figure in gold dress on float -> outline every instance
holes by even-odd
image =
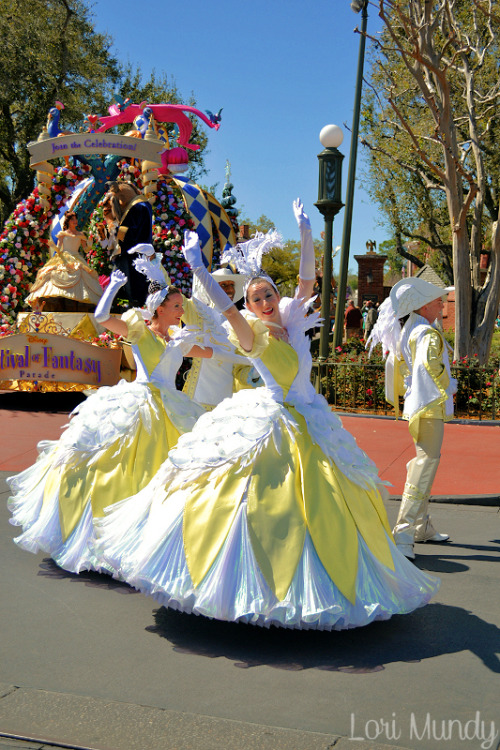
[[[78,230],[78,220],[75,212],[67,211],[62,220],[63,230],[58,234],[56,252],[38,272],[26,301],[35,311],[54,312],[92,312],[102,296],[102,292],[97,273],[89,267],[80,253],[80,249],[86,250],[87,241],[84,233]]]

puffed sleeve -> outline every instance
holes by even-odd
[[[436,331],[430,331],[427,335],[427,346],[425,364],[426,368],[435,382],[440,385],[444,390],[449,386],[449,376],[443,361],[444,344],[441,335]]]
[[[131,308],[124,313],[120,318],[126,323],[128,330],[126,340],[132,344],[137,344],[143,336],[147,336],[148,330],[143,317],[139,309],[135,308]]]
[[[267,347],[269,342],[269,330],[261,320],[255,317],[249,317],[245,316],[253,331],[254,335],[252,350],[248,352],[242,349],[238,339],[232,328],[229,331],[229,339],[236,349],[238,353],[251,359],[258,359]]]
[[[203,321],[199,311],[194,303],[193,299],[189,299],[183,296],[183,308],[184,310],[182,318],[182,322],[186,325],[191,325],[196,326],[201,329],[203,326]]]

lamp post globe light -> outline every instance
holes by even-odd
[[[352,221],[358,138],[365,49],[365,45],[368,13],[368,0],[352,0],[351,9],[357,13],[362,12],[362,20],[360,34],[360,41],[355,91],[352,133],[349,160],[346,193],[346,205],[341,246],[341,250],[335,321],[333,340],[333,346],[337,347],[342,343],[343,333],[344,311],[345,305]]]
[[[334,217],[344,205],[341,199],[342,173],[342,161],[344,157],[338,149],[343,139],[343,132],[337,125],[327,125],[320,131],[320,141],[325,149],[318,155],[319,171],[318,200],[315,205],[324,217],[325,221],[321,315],[324,320],[320,335],[319,358],[320,363],[327,359],[329,348],[330,294],[331,293],[333,222]]]

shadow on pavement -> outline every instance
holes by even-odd
[[[294,671],[309,669],[317,669],[357,674],[381,671],[389,664],[398,662],[413,663],[444,654],[471,650],[491,671],[500,673],[500,629],[462,608],[438,603],[432,603],[408,615],[399,615],[386,622],[376,622],[366,627],[339,632],[289,630],[276,628],[265,629],[249,625],[221,622],[194,615],[187,615],[162,607],[154,612],[155,624],[147,628],[148,631],[168,640],[176,652],[204,656],[211,658],[223,657],[231,660],[238,669],[262,666]]]
[[[465,562],[500,562],[500,540],[494,539],[487,544],[476,544],[472,545],[449,542],[441,545],[439,551],[435,554],[418,555],[418,544],[416,548],[417,557],[414,563],[422,570],[435,573],[449,573],[464,572],[470,568]],[[475,554],[461,554],[460,550],[468,551],[470,550],[475,552]]]
[[[78,574],[72,573],[61,568],[50,558],[44,558],[40,565],[40,569],[38,575],[46,578],[70,580],[87,586],[116,591],[121,594],[139,594],[140,592],[130,586],[126,583],[114,579],[109,575],[92,571],[83,571]]]
[[[47,393],[23,391],[0,392],[0,410],[22,411],[56,413],[70,413],[79,404],[87,398],[83,392],[47,392]]]
[[[462,573],[469,570],[469,566],[459,562],[447,558],[447,556],[439,555],[431,555],[419,556],[417,552],[417,557],[413,562],[422,571],[441,574]],[[462,559],[460,556],[458,559]]]
[[[353,674],[363,674],[380,671],[392,663],[418,663],[426,659],[446,654],[469,651],[477,656],[487,668],[496,673],[500,673],[500,629],[463,608],[439,603],[431,603],[407,615],[396,615],[387,621],[375,622],[365,627],[333,632],[274,628],[267,629],[240,623],[227,623],[200,616],[182,613],[162,607],[153,611],[154,623],[145,630],[167,640],[175,652],[212,658],[225,658],[231,660],[235,667],[244,669],[261,666],[291,671],[315,669]],[[109,589],[121,594],[135,594],[140,593],[127,584],[113,579],[108,575],[85,571],[77,575],[61,569],[48,557],[41,563],[38,575],[52,578],[67,579],[89,586]],[[430,556],[423,556],[418,560],[420,568],[437,570],[440,562],[444,572],[457,572],[468,567]]]

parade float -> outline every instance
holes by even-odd
[[[85,306],[65,303],[61,309],[34,305],[31,310],[27,300],[38,272],[56,252],[57,238],[65,212],[70,210],[76,214],[79,226],[87,237],[85,259],[104,289],[111,270],[110,254],[102,242],[103,203],[108,181],[125,180],[133,183],[153,206],[153,245],[172,281],[188,297],[191,293],[191,272],[181,253],[183,230],[190,229],[197,231],[208,268],[218,262],[220,251],[228,244],[236,244],[236,214],[227,165],[223,199],[220,204],[215,197],[183,175],[189,165],[189,153],[200,148],[198,144],[190,142],[195,117],[216,131],[220,125],[220,114],[204,113],[192,107],[176,104],[133,103],[115,96],[118,101],[110,106],[108,116],[86,115],[84,131],[76,132],[61,131],[59,122],[64,106],[60,101],[49,112],[47,124],[37,140],[27,144],[36,178],[35,188],[29,197],[19,203],[0,235],[0,389],[24,391],[80,391],[116,383],[120,377],[133,379],[133,358],[125,345],[99,325]]]

